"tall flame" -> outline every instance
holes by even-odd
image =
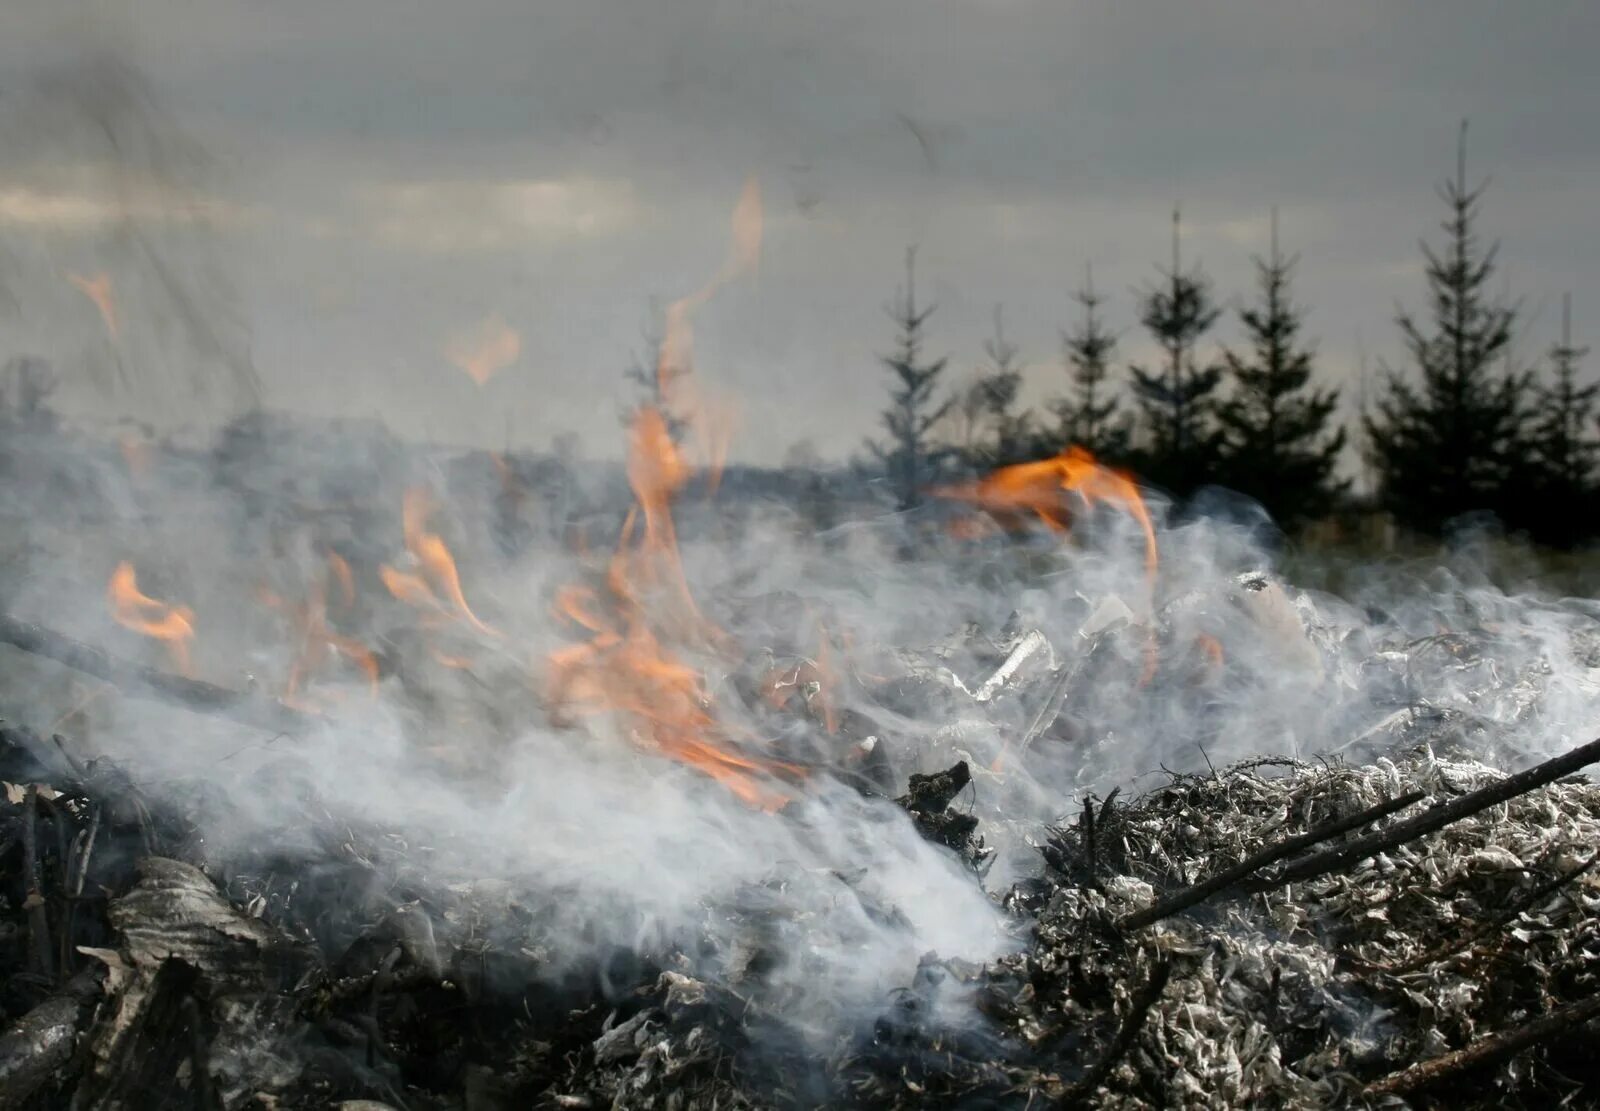
[[[759,179],[752,175],[745,183],[731,216],[732,240],[727,258],[716,276],[701,289],[667,306],[656,371],[661,395],[669,410],[684,415],[708,461],[712,487],[716,486],[727,448],[732,423],[726,410],[695,394],[691,372],[693,361],[692,315],[724,286],[758,267],[764,227],[764,212]]]
[[[679,554],[670,502],[692,476],[661,410],[648,406],[639,411],[630,430],[627,475],[635,499],[606,572],[603,590],[574,585],[558,593],[556,615],[588,636],[586,640],[555,652],[548,659],[551,701],[577,713],[609,712],[623,721],[634,740],[693,767],[723,784],[749,805],[773,811],[790,798],[777,781],[801,776],[802,768],[741,752],[712,711],[712,700],[702,677],[668,642],[713,649],[725,643],[725,635],[703,616],[688,586]],[[723,285],[754,267],[759,254],[762,220],[759,184],[749,179],[733,215],[733,244],[724,267],[710,284],[669,307],[657,371],[663,397],[701,431],[713,468],[720,462],[721,444],[708,407],[689,395],[690,315]]]
[[[108,600],[113,618],[125,627],[163,642],[176,671],[185,676],[191,676],[190,642],[194,639],[194,612],[187,607],[171,605],[146,596],[138,588],[136,573],[131,563],[123,561],[114,569],[108,584]]]

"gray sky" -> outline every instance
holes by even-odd
[[[594,455],[617,451],[622,369],[639,350],[650,303],[688,295],[716,273],[729,248],[729,216],[748,175],[761,179],[767,216],[760,270],[726,285],[695,317],[700,376],[741,413],[735,456],[774,462],[798,439],[843,456],[873,430],[885,380],[874,358],[893,338],[881,308],[898,283],[904,246],[920,243],[920,284],[938,303],[930,339],[960,377],[976,364],[997,301],[1029,363],[1033,397],[1059,389],[1058,327],[1071,321],[1070,293],[1091,261],[1128,356],[1142,353],[1130,292],[1166,257],[1171,204],[1183,201],[1186,254],[1203,262],[1230,300],[1246,293],[1274,203],[1328,378],[1353,383],[1359,356],[1398,358],[1393,305],[1423,306],[1417,242],[1443,215],[1433,187],[1452,167],[1457,120],[1470,116],[1473,175],[1492,174],[1482,227],[1501,241],[1508,285],[1529,309],[1529,356],[1554,339],[1560,294],[1572,291],[1579,337],[1600,333],[1600,223],[1591,219],[1600,157],[1600,5],[1572,0],[1191,0],[1143,4],[1016,0],[706,0],[411,3],[400,0],[21,2],[0,13],[0,315],[9,342],[55,358],[73,408],[170,420],[225,408],[237,394],[216,366],[255,367],[268,404],[345,415],[379,415],[404,432],[455,441],[541,445],[572,429]],[[507,365],[480,387],[449,358],[482,347]],[[116,342],[86,290],[102,272],[113,290]]]

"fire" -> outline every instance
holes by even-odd
[[[283,613],[289,620],[295,647],[295,656],[280,696],[283,702],[296,708],[315,709],[302,693],[310,680],[321,671],[335,654],[351,662],[364,675],[371,693],[376,696],[379,674],[377,657],[359,641],[336,632],[328,623],[328,588],[330,579],[338,583],[345,609],[354,603],[353,582],[348,565],[338,554],[329,552],[326,570],[314,580],[307,598],[302,602],[292,604],[265,587],[260,591],[263,603]]]
[[[1086,450],[1074,444],[1053,458],[1004,467],[974,482],[939,489],[940,496],[966,501],[1000,517],[1031,514],[1053,531],[1066,531],[1071,517],[1063,495],[1077,493],[1086,503],[1104,502],[1124,510],[1138,523],[1144,535],[1146,572],[1153,577],[1158,567],[1158,549],[1153,523],[1135,480],[1126,473],[1102,465]]]
[[[790,799],[777,781],[801,776],[802,768],[740,752],[713,712],[713,701],[701,674],[684,660],[677,645],[711,650],[725,645],[726,635],[703,616],[688,586],[680,558],[670,503],[692,475],[660,410],[648,406],[636,415],[630,433],[626,474],[635,499],[605,573],[603,590],[574,585],[559,592],[555,604],[556,616],[588,637],[548,657],[550,698],[558,706],[577,713],[611,713],[624,722],[631,738],[716,779],[749,805],[775,811]],[[708,286],[670,306],[657,371],[664,395],[701,430],[713,469],[720,463],[721,441],[707,407],[687,398],[690,357],[689,315],[729,281],[754,267],[759,254],[762,220],[759,186],[753,177],[746,185],[733,216],[733,247],[721,272]]]
[[[419,567],[418,572],[402,571],[388,565],[380,567],[380,577],[394,598],[423,611],[431,622],[459,621],[486,637],[498,638],[500,633],[480,620],[466,602],[454,558],[441,536],[428,530],[427,523],[433,507],[427,489],[416,487],[407,491],[403,502],[402,521],[405,546]]]
[[[492,316],[472,329],[456,336],[445,348],[445,357],[482,387],[495,375],[515,363],[522,353],[522,336],[499,316]]]
[[[1226,655],[1222,643],[1215,637],[1206,633],[1198,633],[1194,641],[1194,647],[1198,656],[1195,681],[1204,684],[1214,683],[1223,674],[1226,666]]]
[[[727,410],[693,394],[692,365],[692,314],[714,296],[722,287],[757,268],[764,228],[764,213],[759,180],[753,176],[746,181],[732,215],[732,241],[728,255],[716,277],[698,291],[669,305],[665,315],[664,332],[658,355],[657,374],[661,392],[671,410],[685,415],[707,461],[713,490],[718,480],[731,434],[732,421]]]
[[[556,616],[590,634],[588,641],[556,651],[548,660],[552,702],[579,713],[613,712],[625,721],[633,738],[718,780],[749,805],[773,811],[788,802],[788,796],[770,783],[773,776],[796,778],[801,770],[791,765],[744,755],[731,746],[711,710],[712,702],[701,675],[664,642],[667,629],[680,641],[706,647],[721,646],[726,636],[702,615],[688,586],[680,560],[669,502],[691,473],[671,440],[663,414],[647,407],[637,415],[632,432],[627,471],[637,504],[624,522],[618,546],[607,567],[604,595],[589,587],[571,586],[557,594]]]
[[[68,280],[93,303],[98,311],[107,332],[113,342],[118,341],[120,336],[118,312],[109,275],[101,271],[88,277],[74,273],[68,275]]]
[[[148,597],[139,590],[135,571],[131,563],[123,560],[114,570],[108,583],[108,599],[113,618],[124,627],[164,642],[175,671],[191,678],[190,642],[194,639],[194,612],[185,606],[174,606]]]
[[[1064,495],[1075,492],[1087,505],[1102,501],[1123,510],[1139,524],[1144,537],[1146,579],[1152,593],[1159,564],[1158,547],[1153,523],[1134,477],[1099,463],[1088,450],[1073,444],[1053,458],[1003,467],[976,481],[937,490],[938,495],[968,502],[999,518],[1033,516],[1053,531],[1066,531],[1072,517]],[[1147,686],[1157,674],[1159,651],[1153,628],[1146,637],[1140,686]]]
[[[149,473],[153,462],[154,452],[152,445],[146,440],[129,435],[124,435],[119,438],[118,446],[130,474],[134,479],[140,479]]]

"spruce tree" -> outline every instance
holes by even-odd
[[[1574,345],[1571,338],[1570,297],[1563,298],[1561,339],[1547,353],[1551,380],[1535,389],[1537,415],[1530,431],[1530,461],[1533,472],[1533,511],[1529,522],[1536,537],[1553,545],[1568,546],[1595,533],[1591,510],[1595,502],[1595,482],[1600,473],[1600,442],[1595,438],[1596,402],[1600,384],[1579,384],[1579,366],[1588,349]]]
[[[1531,376],[1498,365],[1511,343],[1517,310],[1487,291],[1495,266],[1498,245],[1481,246],[1474,226],[1483,186],[1468,188],[1465,164],[1466,123],[1462,124],[1455,179],[1444,184],[1439,192],[1449,209],[1444,247],[1437,252],[1424,241],[1425,272],[1430,291],[1431,320],[1422,322],[1402,309],[1397,318],[1418,383],[1385,366],[1385,394],[1376,401],[1376,413],[1365,421],[1381,501],[1404,523],[1427,532],[1438,532],[1452,518],[1474,511],[1492,511],[1512,520],[1513,472],[1523,465],[1525,402]]]
[[[1164,367],[1153,370],[1130,366],[1136,399],[1143,414],[1143,443],[1137,456],[1147,478],[1172,491],[1188,491],[1207,479],[1215,466],[1216,438],[1212,420],[1212,396],[1221,380],[1222,367],[1200,361],[1198,343],[1214,324],[1222,311],[1213,301],[1210,281],[1199,268],[1184,272],[1180,252],[1180,213],[1173,210],[1173,257],[1171,269],[1163,272],[1163,280],[1141,294],[1140,321],[1164,350]]]
[[[890,405],[880,416],[888,437],[884,443],[869,442],[867,446],[883,464],[900,508],[909,509],[919,504],[924,487],[933,476],[942,456],[932,447],[931,430],[952,408],[953,400],[935,401],[935,391],[948,359],[942,358],[924,362],[923,351],[926,323],[936,306],[918,306],[915,291],[915,247],[906,252],[906,282],[903,300],[890,305],[886,310],[899,329],[897,351],[880,359],[891,375]]]
[[[1231,386],[1230,396],[1217,407],[1220,436],[1219,477],[1231,487],[1258,500],[1281,525],[1303,522],[1325,514],[1350,483],[1333,477],[1346,440],[1343,428],[1328,428],[1338,406],[1338,391],[1310,389],[1314,352],[1299,341],[1305,311],[1293,301],[1290,288],[1292,270],[1298,260],[1279,252],[1276,209],[1272,213],[1269,257],[1255,259],[1259,285],[1260,303],[1239,313],[1252,349],[1244,355],[1225,348],[1223,356]]]
[[[982,346],[989,363],[979,371],[974,384],[979,413],[988,436],[978,438],[975,455],[971,462],[981,465],[992,466],[1015,462],[1028,453],[1027,434],[1030,421],[1028,415],[1014,411],[1022,383],[1022,368],[1019,349],[1004,338],[1002,308],[997,305],[994,311],[995,334]]]
[[[621,418],[624,425],[631,427],[642,409],[653,408],[661,414],[673,444],[681,444],[688,429],[688,421],[673,409],[670,396],[673,381],[689,372],[689,368],[663,364],[667,347],[658,307],[652,302],[650,322],[644,330],[645,351],[643,357],[637,356],[624,371],[624,378],[634,384],[637,394],[636,402],[622,411]]]
[[[1057,420],[1052,453],[1075,443],[1102,460],[1121,460],[1129,453],[1130,431],[1128,420],[1119,413],[1120,403],[1110,387],[1111,361],[1117,342],[1115,335],[1105,328],[1099,312],[1105,298],[1094,289],[1092,267],[1086,268],[1085,285],[1073,295],[1084,314],[1073,332],[1061,334],[1071,391],[1052,406]]]

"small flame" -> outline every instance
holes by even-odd
[[[453,556],[441,536],[427,529],[427,523],[433,505],[425,488],[417,487],[407,491],[403,501],[402,520],[405,546],[420,568],[417,572],[402,571],[387,565],[380,567],[380,577],[393,596],[438,620],[458,620],[486,637],[497,638],[502,634],[480,620],[466,602]]]
[[[1052,531],[1066,531],[1072,517],[1064,495],[1075,492],[1085,503],[1105,502],[1126,511],[1139,525],[1144,536],[1146,579],[1152,593],[1159,564],[1158,546],[1153,523],[1133,476],[1100,464],[1088,450],[1073,444],[1053,458],[1003,467],[976,481],[935,491],[941,496],[973,503],[998,518],[1016,518],[1031,514]],[[1159,664],[1159,649],[1153,628],[1147,631],[1139,686],[1146,686],[1155,678]]]
[[[349,609],[355,605],[355,590],[353,576],[347,561],[336,552],[329,551],[327,557],[329,569],[339,586],[342,608]]]
[[[295,656],[281,694],[284,703],[297,708],[312,710],[318,708],[302,694],[312,678],[323,670],[333,655],[341,656],[355,665],[365,678],[371,694],[376,697],[380,671],[376,655],[359,641],[336,632],[327,621],[327,597],[330,578],[339,584],[347,608],[353,604],[354,589],[348,565],[338,554],[329,552],[327,570],[315,580],[304,602],[290,603],[264,587],[260,593],[263,603],[285,614],[290,623],[295,647]]]
[[[134,479],[141,479],[149,473],[153,462],[154,450],[152,445],[146,440],[130,435],[123,435],[119,440],[119,449],[130,474]]]
[[[758,267],[764,228],[764,212],[759,179],[752,175],[745,183],[732,215],[732,241],[728,255],[718,275],[702,289],[669,305],[665,314],[664,333],[658,352],[657,375],[660,390],[669,410],[685,414],[709,464],[712,489],[716,487],[731,435],[732,420],[728,411],[693,395],[692,314],[724,286]]]
[[[1065,531],[1071,515],[1062,495],[1076,492],[1086,503],[1104,502],[1122,509],[1136,520],[1144,534],[1146,573],[1153,578],[1159,563],[1154,526],[1134,478],[1128,474],[1099,464],[1088,451],[1074,444],[1053,458],[1004,467],[972,483],[948,487],[937,491],[941,496],[967,501],[1001,517],[1031,513],[1053,531]]]
[[[170,605],[148,597],[139,591],[135,569],[130,562],[122,561],[114,570],[108,583],[108,600],[113,618],[124,627],[163,642],[176,672],[191,678],[190,644],[194,636],[194,612],[187,607]]]
[[[119,316],[110,277],[106,272],[98,272],[88,276],[72,273],[67,276],[69,281],[93,303],[97,309],[107,332],[114,343],[120,340]]]
[[[1200,633],[1195,637],[1194,646],[1198,650],[1201,665],[1196,680],[1204,685],[1214,682],[1223,674],[1226,664],[1226,657],[1224,649],[1220,641],[1210,634]]]
[[[472,329],[456,336],[447,346],[444,355],[452,364],[465,373],[481,388],[494,376],[514,363],[521,356],[522,344],[521,335],[497,315],[487,319]]]

